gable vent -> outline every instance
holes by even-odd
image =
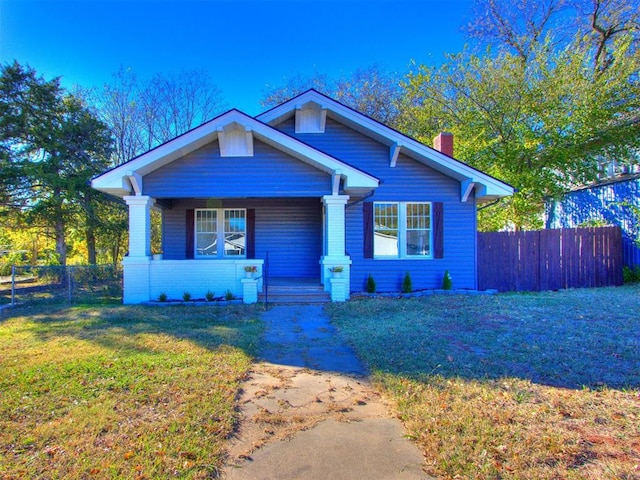
[[[327,109],[314,102],[307,102],[305,105],[296,105],[295,118],[295,133],[324,133],[325,129]]]
[[[251,127],[241,125],[235,122],[217,129],[221,157],[248,157],[253,156],[253,136]]]

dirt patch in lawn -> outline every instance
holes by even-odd
[[[310,428],[325,420],[332,419],[342,422],[360,421],[366,418],[380,418],[388,416],[388,406],[381,397],[380,393],[371,387],[366,380],[301,368],[261,363],[253,366],[245,383],[239,402],[241,410],[239,429],[232,442],[229,452],[229,460],[232,465],[250,458],[254,451],[271,442],[289,439],[297,433]]]

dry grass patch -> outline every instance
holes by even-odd
[[[16,310],[0,325],[0,477],[8,479],[29,478],[194,478],[215,478],[223,460],[227,439],[237,422],[236,399],[240,384],[250,365],[253,349],[263,329],[256,309],[244,307],[226,309],[204,308],[170,308],[116,307],[110,308],[59,307],[55,310]]]
[[[640,319],[640,287],[632,287],[484,297],[450,296],[407,301],[365,300],[329,307],[335,322],[375,373],[378,386],[396,402],[398,414],[412,436],[424,450],[430,473],[444,478],[511,479],[640,479],[640,338],[637,333]]]

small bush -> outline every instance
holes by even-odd
[[[412,284],[412,280],[409,272],[407,272],[403,280],[402,287],[402,292],[405,293],[411,293],[413,290]]]
[[[161,302],[166,302],[167,300],[167,294],[163,292],[158,296],[158,301]]]
[[[206,300],[210,302],[214,300],[215,296],[214,292],[212,292],[209,290],[208,290],[205,295]]]
[[[632,268],[625,266],[623,268],[623,273],[624,283],[636,283],[640,282],[640,266],[636,266]]]
[[[451,290],[452,288],[452,279],[448,270],[445,270],[444,276],[442,282],[442,289],[445,290]]]
[[[185,302],[187,302],[191,300],[191,294],[187,291],[185,291],[182,297]]]
[[[227,290],[224,295],[225,300],[230,301],[235,299],[235,295],[229,290]]]
[[[369,293],[375,293],[376,291],[376,283],[372,275],[370,273],[369,275],[366,284],[366,291]]]

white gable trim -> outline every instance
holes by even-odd
[[[401,145],[397,143],[393,143],[390,147],[390,167],[395,167],[397,162],[398,157],[401,149]]]
[[[394,166],[400,149],[396,145],[402,145],[402,153],[432,168],[461,182],[469,182],[475,184],[476,192],[476,198],[480,201],[488,201],[511,195],[515,192],[513,187],[501,181],[448,156],[386,126],[314,90],[310,90],[256,117],[261,121],[272,125],[276,125],[291,117],[296,105],[314,102],[328,109],[328,116],[390,147],[390,167]],[[471,192],[461,186],[461,200],[467,192],[467,197]]]
[[[245,146],[248,152],[248,136],[251,136],[251,154],[253,149],[253,137],[261,141],[331,175],[338,175],[342,178],[345,191],[355,193],[364,193],[377,187],[379,183],[378,179],[335,158],[317,150],[237,110],[232,110],[192,130],[93,179],[92,184],[93,188],[122,197],[135,192],[129,178],[136,175],[141,177],[188,154],[221,137],[220,133],[228,134],[229,130],[224,128],[237,123],[232,129],[243,128],[246,135],[247,141]]]
[[[295,133],[324,133],[326,122],[327,109],[321,105],[314,102],[308,102],[302,105],[296,105],[295,114]]]
[[[234,122],[223,127],[221,126],[217,128],[220,152],[221,157],[253,157],[253,136],[251,127],[247,126],[243,126]]]

